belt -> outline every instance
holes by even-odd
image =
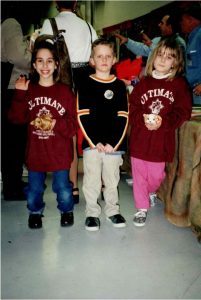
[[[72,68],[79,68],[86,67],[90,64],[87,62],[72,62],[71,65]]]

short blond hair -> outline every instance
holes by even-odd
[[[115,45],[116,46],[114,42],[110,39],[101,37],[101,38],[96,39],[92,44],[91,58],[92,56],[93,58],[94,52],[95,47],[99,45],[103,45],[107,46],[112,49],[114,57],[115,55],[116,57],[116,49]]]

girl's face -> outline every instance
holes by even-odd
[[[53,74],[55,70],[57,67],[57,65],[50,50],[45,48],[43,49],[39,49],[37,53],[35,62],[33,65],[40,77],[40,78],[39,82],[42,83],[44,82],[52,84],[53,82]]]
[[[160,49],[155,59],[154,63],[154,67],[157,72],[162,75],[168,74],[174,66],[175,59],[172,55],[172,53],[170,49],[166,48],[161,48],[163,49]]]
[[[113,49],[107,45],[97,45],[93,50],[93,56],[90,60],[93,66],[94,64],[96,71],[97,75],[98,74],[110,73],[110,71],[113,65],[116,61],[116,59],[113,53]]]

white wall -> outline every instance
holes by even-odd
[[[109,0],[101,1],[95,0],[93,4],[94,9],[93,16],[94,23],[93,26],[99,33],[103,28],[114,25],[132,19],[139,17],[148,13],[155,9],[165,5],[173,1],[155,1],[157,0],[148,1],[140,0],[142,1],[129,0],[131,1],[125,0]],[[80,7],[83,18],[90,22],[91,22],[91,16],[90,12],[91,6],[90,0],[86,1],[82,1]],[[56,8],[55,2],[52,2],[51,8],[48,14],[48,17],[52,17],[56,16],[58,12]]]
[[[140,1],[130,0],[132,1],[124,0],[119,1],[117,0],[106,0],[104,1],[95,1],[94,24],[95,29],[98,31],[105,27],[111,26],[122,22],[127,20],[136,18],[146,14],[157,8],[159,8],[173,1],[154,1],[156,0],[148,1]]]

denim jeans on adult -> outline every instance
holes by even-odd
[[[45,203],[43,197],[46,186],[45,187],[46,172],[40,172],[28,171],[28,180],[29,184],[25,191],[27,196],[27,207],[30,213],[40,214],[44,211]],[[61,213],[73,211],[74,205],[72,194],[72,185],[69,180],[69,170],[62,170],[60,171],[56,171],[52,172],[53,179],[52,180],[52,189],[57,195],[57,203],[58,203],[57,207]]]

